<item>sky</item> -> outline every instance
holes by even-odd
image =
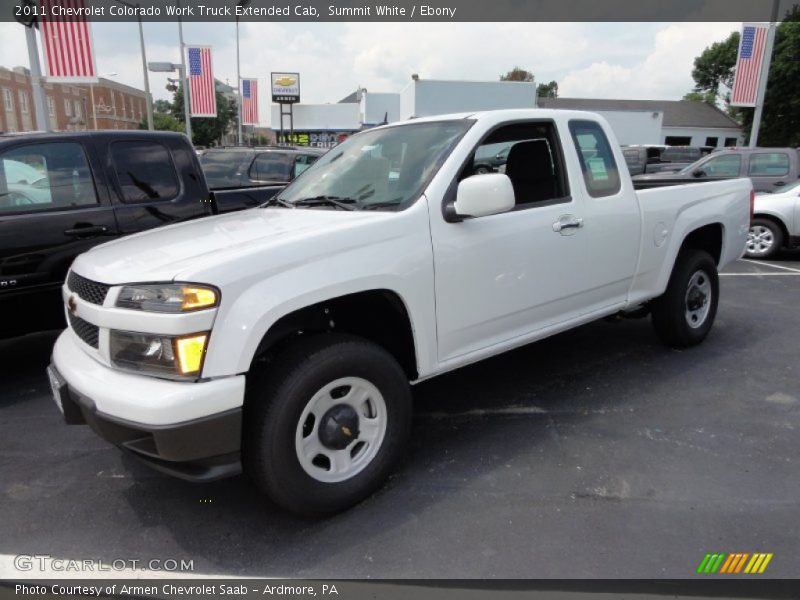
[[[282,23],[261,22],[240,24],[241,77],[258,77],[261,98],[260,115],[263,126],[269,125],[269,72],[274,71],[300,72],[301,100],[305,103],[335,103],[361,86],[372,92],[398,92],[409,84],[414,73],[425,79],[494,80],[516,66],[534,72],[537,82],[558,81],[561,97],[679,100],[693,85],[691,74],[693,60],[706,47],[741,27],[738,23]],[[93,34],[98,74],[143,89],[143,77],[137,23],[93,23]],[[235,24],[185,23],[184,42],[211,45],[214,50],[215,77],[236,85],[236,59]],[[180,62],[177,23],[144,23],[147,60]],[[0,23],[0,67],[28,66],[24,27],[14,22]],[[167,73],[150,73],[153,98],[171,98],[165,88]]]

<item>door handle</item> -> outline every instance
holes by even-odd
[[[64,230],[63,234],[70,236],[74,236],[78,237],[83,236],[96,235],[104,233],[107,231],[107,227],[99,225],[95,226],[89,226],[77,227]]]
[[[774,183],[774,186],[781,187],[786,185],[785,182],[781,181],[779,181]]]
[[[577,229],[583,227],[583,219],[570,215],[562,216],[562,217],[552,225],[553,231],[559,233],[568,229]]]

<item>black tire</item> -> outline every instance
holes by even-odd
[[[262,371],[251,376],[245,406],[245,419],[243,443],[243,461],[245,470],[260,489],[277,504],[292,512],[308,516],[320,516],[337,513],[360,502],[381,486],[403,454],[411,428],[412,406],[410,387],[406,375],[395,359],[383,348],[359,337],[336,334],[323,334],[297,340],[282,350],[279,357]],[[333,483],[320,481],[311,476],[301,464],[295,445],[299,422],[307,405],[317,392],[332,382],[345,377],[362,378],[377,388],[385,403],[386,425],[385,433],[376,453],[361,471],[346,480]]]
[[[699,344],[705,339],[713,325],[717,310],[719,295],[719,280],[715,261],[707,252],[688,248],[679,253],[665,293],[653,301],[651,309],[653,326],[660,339],[669,346],[676,348],[685,348]],[[708,311],[703,310],[706,304],[702,304],[702,292],[700,286],[711,289],[707,299]],[[689,292],[690,283],[699,272],[699,279],[695,279],[691,296]],[[690,313],[686,313],[692,308],[697,308]],[[703,315],[701,320],[698,315]]]
[[[774,221],[770,219],[760,218],[754,218],[751,223],[745,254],[746,257],[753,259],[761,259],[766,260],[772,258],[779,253],[784,244],[784,234],[782,228]],[[758,232],[768,232],[771,236],[771,245],[768,249],[762,250],[764,243],[755,243],[754,235]]]

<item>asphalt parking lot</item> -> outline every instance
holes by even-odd
[[[380,493],[345,514],[317,522],[285,514],[264,501],[244,477],[196,486],[151,471],[106,444],[85,427],[66,427],[52,402],[44,369],[55,334],[42,334],[0,343],[0,554],[3,579],[18,576],[10,566],[12,556],[23,553],[75,559],[194,559],[194,574],[338,578],[535,577],[690,578],[706,552],[771,552],[775,555],[763,577],[796,577],[800,570],[800,541],[796,529],[800,512],[800,360],[800,252],[768,264],[738,261],[721,278],[722,298],[714,330],[704,345],[688,351],[673,351],[659,344],[647,321],[598,322],[416,386],[416,417],[412,446],[404,465]]]

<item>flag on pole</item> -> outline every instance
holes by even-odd
[[[45,74],[50,79],[56,79],[63,82],[92,83],[97,81],[90,24],[84,17],[63,17],[53,18],[53,5],[58,5],[63,10],[69,9],[71,14],[78,14],[85,10],[84,0],[40,0],[41,14],[39,19],[45,62]]]
[[[256,125],[259,123],[258,102],[258,83],[257,79],[242,79],[242,125]]]
[[[730,105],[735,106],[743,106],[752,107],[756,105],[756,101],[761,71],[765,53],[765,47],[769,25],[765,24],[745,23],[742,30]]]
[[[212,66],[212,52],[210,46],[189,46],[188,51],[188,73],[190,96],[190,112],[192,117],[217,117],[217,111],[215,93],[215,85]]]

